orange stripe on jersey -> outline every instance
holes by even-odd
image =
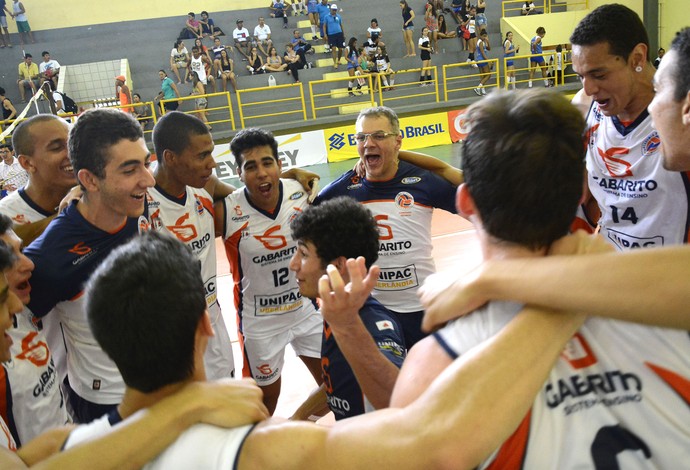
[[[579,230],[583,230],[589,234],[593,234],[595,229],[586,221],[578,217],[576,217],[571,224],[570,228],[570,232],[573,233]]]
[[[238,330],[238,340],[243,359],[242,370],[242,377],[247,378],[253,378],[251,371],[251,367],[248,360],[248,356],[246,352],[244,344],[245,342],[243,334]],[[239,323],[239,316],[238,321]]]
[[[80,298],[80,297],[84,295],[85,291],[84,290],[80,291],[80,292],[70,299],[68,300],[73,301],[75,301]]]
[[[0,365],[0,415],[5,423],[9,423],[8,397],[7,382],[7,377],[5,367]]]
[[[681,376],[673,371],[645,361],[645,364],[651,369],[665,382],[685,401],[688,406],[690,406],[690,380]]]
[[[241,270],[239,258],[239,243],[241,239],[242,233],[248,226],[248,222],[224,241],[224,243],[226,250],[226,254],[230,267],[234,283],[233,294],[236,309],[239,318],[241,310],[240,299],[241,295]]]
[[[503,470],[522,469],[526,452],[530,428],[531,408],[516,430],[504,443],[499,450],[494,460],[487,468],[487,470]]]
[[[201,196],[196,195],[194,196],[199,200],[202,205],[211,215],[215,215],[215,212],[213,203],[214,202],[209,199]]]

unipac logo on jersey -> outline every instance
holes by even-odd
[[[614,147],[605,151],[600,148],[597,149],[600,156],[610,175],[616,177],[624,178],[634,176],[631,170],[631,164],[623,159],[615,158],[614,155],[627,155],[631,149],[619,147]]]
[[[274,233],[281,229],[281,225],[277,225],[272,227],[265,231],[263,235],[254,236],[255,239],[262,243],[265,248],[271,250],[278,250],[287,246],[287,242],[286,238],[282,235]]]
[[[298,191],[289,196],[289,199],[294,201],[295,200],[299,199],[304,196],[305,193],[302,191]]]
[[[406,177],[401,180],[401,183],[404,184],[408,185],[411,184],[415,184],[421,181],[423,179],[420,177],[415,176],[413,177]]]
[[[338,150],[342,149],[345,145],[344,133],[334,133],[327,139],[330,143],[329,148],[331,150]]]
[[[138,224],[138,230],[139,234],[142,234],[149,231],[151,229],[151,225],[149,221],[145,216],[141,215],[142,216],[139,216],[137,224]]]
[[[411,210],[414,204],[414,197],[410,193],[406,192],[399,192],[395,198],[395,204],[401,209],[407,211]]]
[[[659,135],[657,131],[653,131],[643,142],[641,148],[643,156],[647,156],[653,154],[659,150],[661,145],[661,141]]]

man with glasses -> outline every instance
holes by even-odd
[[[402,142],[397,114],[391,109],[386,107],[376,107],[363,110],[356,120],[356,141],[361,164],[366,175],[361,179],[352,169],[321,191],[315,203],[343,195],[352,197],[367,206],[375,216],[379,230],[379,262],[381,273],[373,294],[376,299],[396,314],[403,328],[406,345],[408,349],[423,337],[420,326],[423,310],[416,293],[427,277],[436,270],[431,255],[431,220],[434,207],[455,213],[454,200],[455,186],[433,173],[405,161],[400,162],[399,156]]]

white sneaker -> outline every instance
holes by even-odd
[[[487,93],[484,87],[481,87],[480,90],[481,90],[481,94],[485,96]]]
[[[482,96],[482,93],[480,89],[478,88],[474,88],[473,90],[478,96]]]

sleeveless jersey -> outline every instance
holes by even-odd
[[[504,57],[514,57],[515,55],[515,47],[513,43],[507,39],[506,39],[503,44],[504,50]],[[506,42],[510,44],[508,50],[511,52],[505,53],[505,48]]]
[[[431,220],[434,207],[455,213],[455,187],[445,180],[430,172],[400,160],[396,176],[389,181],[374,182],[361,179],[352,171],[347,172],[320,192],[315,203],[343,195],[351,197],[366,205],[376,219],[379,229],[379,256],[377,263],[381,268],[379,279],[373,293],[374,297],[390,310],[402,313],[416,312],[424,309],[415,293],[427,277],[436,270],[432,257]]]
[[[31,314],[26,307],[22,312],[14,316],[14,327],[7,331],[13,341],[11,348],[11,360],[3,364],[8,381],[4,396],[0,400],[6,399],[7,416],[11,416],[6,422],[15,427],[17,444],[21,445],[27,443],[44,431],[64,425],[70,421],[66,410],[64,398],[61,391],[59,375],[39,319],[32,321]]]
[[[482,61],[487,59],[482,52],[482,50],[480,46],[484,43],[482,39],[478,39],[476,46],[475,53],[475,59],[478,63],[478,61]]]
[[[690,184],[687,173],[664,170],[662,163],[662,150],[659,136],[652,123],[652,119],[646,110],[629,127],[624,127],[616,117],[606,117],[600,112],[598,104],[593,102],[587,118],[587,149],[586,160],[589,189],[598,203],[602,215],[600,220],[601,232],[613,246],[620,250],[644,247],[656,247],[687,242],[690,219]]]
[[[594,317],[589,319],[567,345],[535,400],[530,411],[516,431],[480,468],[503,469],[553,469],[582,468],[643,469],[680,468],[690,461],[690,337],[686,331],[653,327]],[[452,358],[463,353],[495,334],[512,319],[522,306],[514,303],[492,302],[486,307],[449,325],[434,335]]]
[[[199,58],[191,57],[190,66],[191,70],[197,73],[200,81],[205,85],[207,84],[206,70],[200,54]]]
[[[30,199],[26,194],[23,188],[11,193],[6,197],[0,200],[0,213],[1,213],[11,218],[14,224],[21,225],[37,222],[54,214],[45,211]]]
[[[336,420],[356,416],[375,409],[366,398],[359,385],[356,377],[347,360],[338,345],[335,337],[332,333],[328,324],[324,321],[324,328],[322,339],[321,363],[329,408],[333,411]],[[402,330],[394,314],[388,310],[372,297],[369,297],[358,313],[360,318],[382,354],[400,369],[406,354]]]
[[[203,188],[194,188],[187,186],[185,192],[180,199],[168,194],[157,185],[149,189],[148,210],[152,229],[160,231],[168,231],[190,248],[201,264],[201,271],[208,309],[215,335],[209,339],[204,359],[208,380],[226,377],[234,376],[234,362],[232,348],[228,333],[217,298],[216,261],[216,251],[214,227],[214,213],[212,196]]]
[[[235,191],[224,199],[225,212],[223,238],[234,281],[234,295],[240,330],[246,338],[266,339],[318,313],[311,301],[301,296],[294,272],[289,269],[288,265],[296,250],[296,242],[292,239],[289,223],[308,206],[308,195],[297,181],[280,179],[280,202],[272,214],[255,207],[249,200],[245,189]]]
[[[172,444],[158,456],[142,468],[146,470],[193,469],[206,469],[210,470],[236,468],[240,451],[245,440],[255,425],[248,425],[227,429],[205,424],[197,424],[186,431]],[[85,441],[100,437],[108,433],[112,427],[122,421],[117,413],[112,413],[89,423],[76,427],[70,434],[64,445],[65,451]]]
[[[534,36],[531,40],[531,50],[532,54],[542,54],[543,52],[543,42],[540,40],[537,44],[537,38],[539,38],[539,36]]]
[[[78,212],[76,200],[48,226],[44,233],[26,248],[24,252],[36,265],[31,278],[32,294],[28,307],[32,314],[40,318],[50,314],[61,321],[67,352],[67,371],[72,389],[81,397],[94,403],[106,405],[120,403],[124,390],[124,384],[116,366],[101,349],[92,335],[84,310],[83,286],[93,272],[112,251],[125,243],[138,233],[149,229],[147,209],[139,218],[128,218],[124,227],[115,233],[108,233],[91,224]]]

